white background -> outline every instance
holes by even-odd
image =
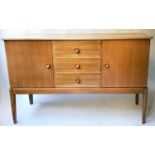
[[[70,0],[40,1],[28,0],[24,1],[6,0],[0,2],[0,29],[34,29],[39,31],[41,29],[118,29],[155,29],[155,20],[154,1],[149,0],[145,1],[139,0],[132,0],[128,1],[122,0],[110,0],[106,1],[102,0],[88,0],[90,1],[82,0],[76,0],[78,1]],[[154,127],[0,127],[0,154],[78,154],[154,154]],[[151,80],[152,78],[151,88],[153,88],[154,80],[154,68],[152,65]],[[6,79],[2,73],[6,72],[5,69],[1,68],[0,77]],[[5,92],[1,91],[0,100],[4,96]],[[154,64],[154,54],[152,50],[151,55]],[[8,85],[7,80],[3,80],[7,86]],[[4,91],[8,90],[4,87]],[[0,84],[3,85],[0,79]]]

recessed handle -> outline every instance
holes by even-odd
[[[107,69],[111,68],[110,67],[110,64],[106,64],[103,66]]]
[[[79,48],[75,48],[74,50],[76,54],[79,54],[80,53],[80,49]]]
[[[45,65],[46,69],[50,69],[51,68],[51,64],[47,64]]]
[[[75,82],[78,84],[80,84],[81,80],[79,79],[75,79]]]
[[[76,64],[75,67],[76,69],[80,69],[80,64]]]

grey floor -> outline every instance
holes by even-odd
[[[18,125],[64,125],[66,126],[71,125],[84,126],[91,125],[89,126],[116,125],[121,126],[134,125],[138,126],[142,125],[141,122],[141,104],[137,106],[134,102],[134,95],[129,94],[121,95],[90,95],[70,95],[72,94],[67,95],[34,95],[34,105],[29,105],[28,95],[17,95],[17,103]],[[12,122],[11,112],[10,105],[9,94],[7,94],[6,100],[1,103],[0,114],[0,125],[10,125],[10,126],[14,125]],[[149,92],[149,102],[148,106],[147,123],[144,125],[155,125],[155,105],[154,91]]]

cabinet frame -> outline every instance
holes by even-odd
[[[16,104],[16,95],[26,94],[30,94],[29,95],[30,104],[32,104],[32,94],[134,94],[135,96],[135,104],[137,105],[139,104],[139,100],[138,100],[140,93],[142,96],[142,123],[143,125],[146,121],[147,103],[148,91],[148,87],[143,87],[145,88],[14,88],[10,89],[10,93],[12,112],[13,122],[16,123],[17,123],[17,119]],[[31,100],[30,98],[31,95]]]
[[[55,84],[54,74],[55,74],[54,69],[53,67],[51,76],[52,75],[51,79],[53,83],[51,86],[47,87],[40,87],[40,85],[37,86],[39,87],[25,87],[21,88],[15,87],[11,85],[10,88],[10,95],[12,114],[14,124],[15,123],[17,123],[17,116],[16,99],[16,95],[28,94],[29,98],[30,104],[33,104],[33,94],[133,94],[135,97],[135,104],[138,105],[139,103],[139,95],[142,95],[142,123],[144,124],[146,120],[148,89],[147,84],[147,80],[146,82],[146,86],[144,83],[143,87],[141,84],[139,87],[137,85],[131,86],[122,87],[118,85],[118,88],[116,85],[112,87],[113,86],[104,87],[103,76],[103,59],[104,55],[101,47],[100,57],[101,59],[101,73],[102,87],[92,88],[86,88],[88,87],[82,88],[55,88],[54,82]],[[83,41],[97,41],[102,47],[102,42],[109,40],[128,40],[133,39],[142,40],[140,39],[151,41],[149,40],[153,38],[151,36],[142,34],[116,34],[118,35],[109,34],[103,35],[105,34],[96,35],[98,34],[80,35],[74,35],[76,34],[66,35],[59,34],[57,35],[53,35],[53,37],[49,38],[50,37],[44,38],[36,38],[32,39],[28,38],[25,39],[21,38],[5,38],[3,39],[6,43],[9,39],[9,41],[18,40],[18,41],[22,40],[33,41],[37,40],[38,41],[42,41],[42,40],[51,42],[51,48],[52,50],[52,42],[67,41],[78,41],[76,40]],[[52,61],[51,59],[52,68],[53,66],[53,60],[54,58],[51,50],[51,55]],[[146,79],[147,77],[148,76],[146,72]],[[148,66],[145,68],[148,69]],[[148,61],[148,57],[147,60],[145,61]],[[97,58],[99,58],[98,55]],[[145,71],[148,72],[148,70]],[[10,74],[9,77],[10,79]]]

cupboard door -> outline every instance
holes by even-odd
[[[147,86],[148,66],[149,52],[150,40],[108,40],[102,42],[102,87],[143,87]]]
[[[27,88],[38,87],[53,87],[53,79],[52,58],[52,52],[51,41],[5,41],[6,52],[7,56],[8,65],[10,82],[11,87],[17,88],[21,88],[23,87]]]

